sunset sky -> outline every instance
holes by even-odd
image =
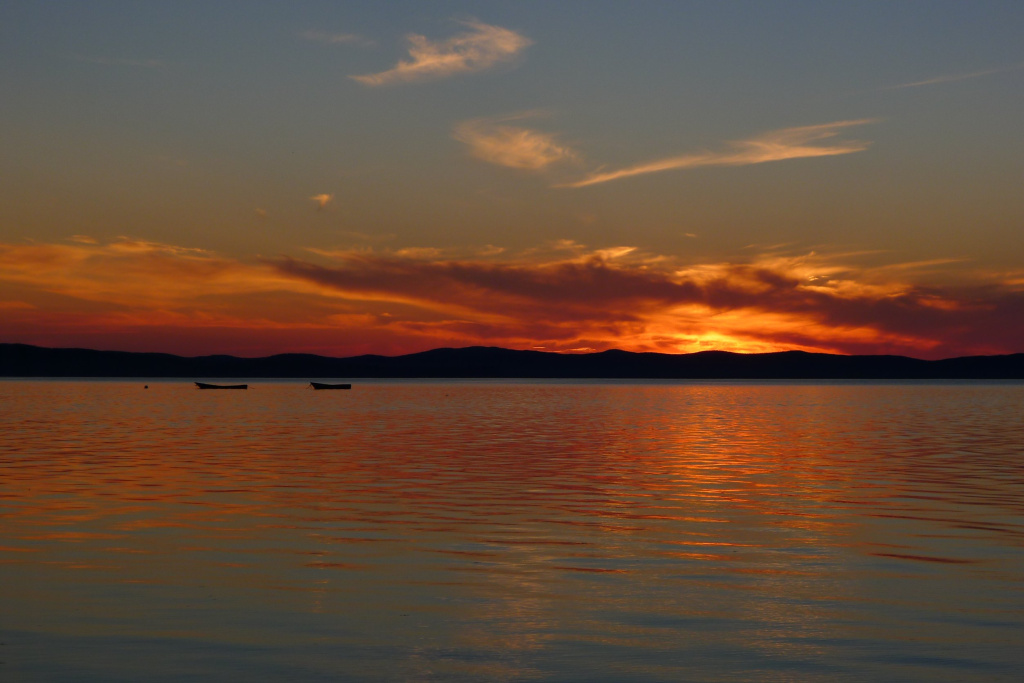
[[[1024,2],[458,2],[6,2],[0,11],[0,342],[196,354],[399,354],[446,346],[485,345],[575,352],[613,348],[668,352],[806,350],[845,353],[896,353],[926,358],[1024,351]]]

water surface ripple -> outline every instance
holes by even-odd
[[[256,382],[248,392],[204,392],[173,382],[39,381],[2,381],[0,390],[0,679],[85,681],[474,680],[670,681],[1013,680],[1024,666],[1024,386],[1017,384],[769,384],[739,383],[363,382],[348,392],[312,392],[293,382]]]

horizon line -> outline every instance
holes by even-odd
[[[714,353],[735,356],[765,356],[787,354],[797,354],[849,358],[898,358],[930,363],[970,358],[1001,358],[1024,355],[1024,351],[999,354],[975,354],[932,359],[926,359],[908,355],[888,353],[852,354],[796,349],[785,349],[777,351],[757,352],[730,351],[722,349],[707,349],[699,351],[675,353],[658,351],[632,351],[618,348],[575,350],[551,350],[534,348],[524,349],[477,344],[466,346],[443,346],[406,353],[392,355],[369,353],[347,356],[334,356],[302,351],[286,351],[258,356],[245,356],[228,353],[212,353],[197,355],[186,355],[164,351],[136,351],[116,349],[104,349],[75,346],[46,346],[24,342],[0,342],[0,347],[19,346],[52,351],[83,351],[97,353],[170,356],[182,359],[204,359],[221,357],[242,360],[263,360],[283,356],[304,356],[332,360],[343,360],[374,356],[382,358],[400,358],[440,351],[462,351],[476,349],[505,351],[517,353],[535,353],[562,356],[594,356],[609,353],[620,353],[634,355],[652,355],[670,357],[678,357]]]

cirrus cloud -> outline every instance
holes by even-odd
[[[1024,62],[1003,67],[991,68],[983,70],[964,73],[958,73],[942,75],[916,81],[893,85],[882,88],[882,90],[894,90],[942,84],[967,80],[1024,69]]]
[[[870,143],[859,141],[839,141],[826,145],[812,144],[837,136],[842,129],[875,122],[875,119],[858,119],[777,130],[749,139],[731,143],[730,149],[695,153],[651,161],[612,171],[599,170],[577,181],[562,184],[561,187],[578,188],[644,174],[708,166],[740,166],[792,159],[840,155],[863,151]]]
[[[393,68],[379,73],[351,76],[354,80],[369,86],[379,86],[442,78],[456,74],[483,71],[500,63],[511,61],[524,49],[532,44],[531,40],[514,31],[473,20],[459,22],[470,30],[443,41],[432,41],[422,35],[412,34],[408,36],[410,61],[401,61]]]

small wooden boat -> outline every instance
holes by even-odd
[[[351,389],[351,384],[347,383],[337,384],[314,382],[311,381],[310,384],[314,390],[347,390]]]
[[[222,385],[205,383],[196,381],[195,384],[198,389],[227,389],[244,390],[248,388],[248,384],[230,385]]]

